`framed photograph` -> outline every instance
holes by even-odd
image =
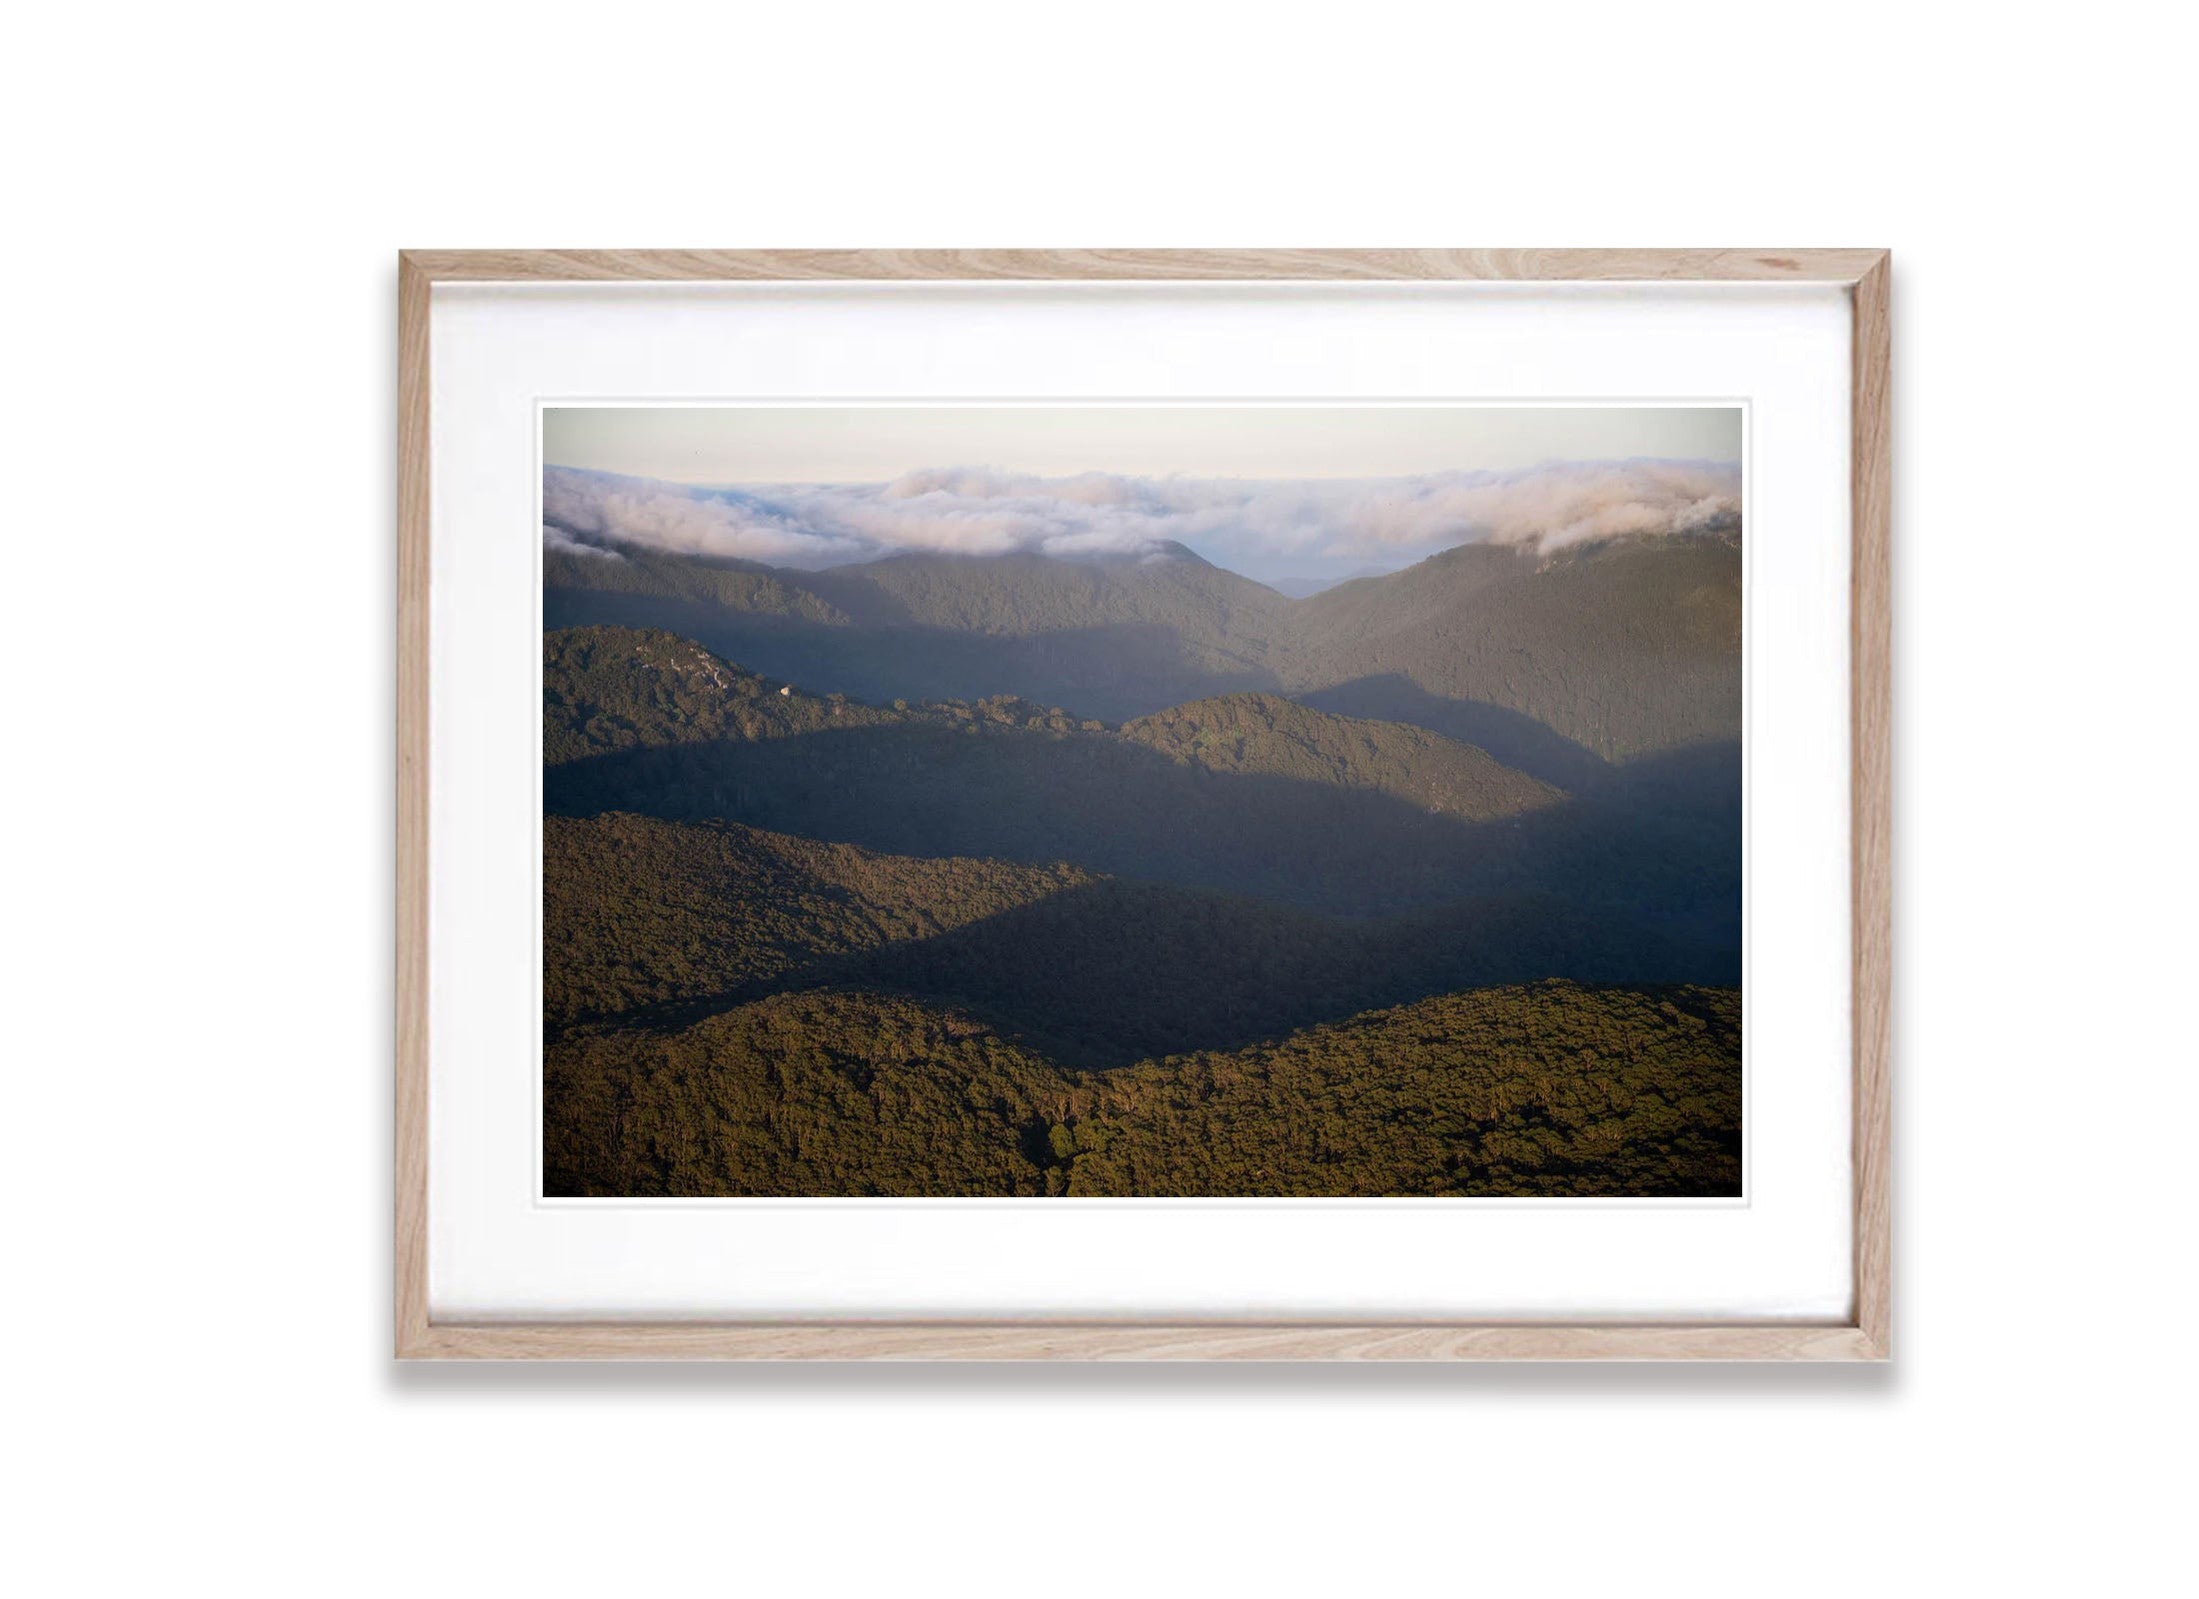
[[[396,1351],[402,1358],[1885,1359],[1888,1339],[1888,257],[1879,251],[408,252],[401,257]]]

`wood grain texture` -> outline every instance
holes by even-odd
[[[394,1199],[395,1312],[398,1353],[418,1347],[428,1332],[428,930],[430,846],[428,813],[430,606],[429,276],[412,262],[399,261],[397,674],[396,693],[396,1074]]]
[[[1034,280],[1226,282],[1267,281],[1602,281],[1853,282],[1868,270],[1879,251],[1811,249],[1401,249],[1292,249],[1150,250],[1115,249],[817,250],[415,250],[403,257],[435,281],[969,281]]]
[[[410,251],[400,256],[395,1201],[395,1352],[404,1359],[669,1360],[677,1359],[1279,1361],[1627,1360],[1872,1361],[1890,1357],[1890,1125],[1891,873],[1890,336],[1887,253],[1878,250],[1406,250]],[[1852,429],[1851,702],[1854,1319],[1839,1325],[1372,1324],[1351,1326],[1152,1323],[630,1323],[434,1324],[428,1310],[428,1052],[430,468],[430,296],[436,282],[778,281],[1790,281],[1847,285],[1853,301]]]
[[[1300,1361],[1615,1360],[1848,1361],[1873,1357],[1865,1336],[1852,1326],[1635,1326],[1444,1324],[1318,1325],[1061,1323],[876,1323],[857,1324],[553,1324],[436,1326],[401,1355],[453,1359],[635,1360],[715,1359],[1016,1361],[1062,1359],[1105,1361]]]
[[[1891,575],[1890,258],[1883,252],[1853,288],[1851,428],[1851,794],[1854,1260],[1857,1325],[1882,1359],[1890,1352],[1891,1223],[1890,1195],[1891,821]]]

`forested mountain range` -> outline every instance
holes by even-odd
[[[1211,565],[1180,545],[1142,556],[1068,560],[1027,553],[990,557],[906,554],[818,573],[648,552],[546,555],[545,619],[551,629],[598,623],[664,628],[764,674],[865,701],[974,699],[1009,693],[1086,717],[1124,722],[1192,700],[1243,691],[1270,692],[1350,715],[1406,722],[1476,745],[1529,774],[1571,787],[1610,763],[1737,733],[1740,709],[1741,556],[1737,534],[1610,541],[1545,555],[1525,546],[1464,545],[1387,576],[1355,579],[1297,601]]]
[[[1738,1191],[1740,938],[1739,547],[1725,534],[1609,542],[1555,553],[1473,546],[1295,601],[1174,547],[1137,558],[903,556],[815,572],[645,552],[547,554],[544,656],[546,1163],[552,1193],[1720,1193]]]

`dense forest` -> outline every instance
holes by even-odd
[[[985,860],[892,857],[720,823],[682,826],[614,813],[590,820],[546,817],[544,840],[545,1019],[552,1027],[672,1003],[712,999],[786,978],[820,960],[897,942],[927,939],[1093,881],[1089,875],[1067,866],[1033,868]]]
[[[720,1012],[675,1033],[633,1029],[569,1036],[548,1052],[546,1173],[551,1192],[574,1195],[1446,1195],[1713,1194],[1738,1192],[1740,1160],[1739,1006],[1732,990],[1593,988],[1549,982],[1441,996],[1231,1051],[1202,1051],[1094,1073],[1067,1071],[964,1013],[854,989],[778,995]]]
[[[1275,1195],[1734,1194],[1740,1171],[1739,585],[1735,537],[1615,540],[1553,556],[1464,546],[1411,570],[1291,600],[1176,548],[1138,561],[903,555],[817,573],[635,550],[547,554],[544,654],[545,1175],[552,1195]]]

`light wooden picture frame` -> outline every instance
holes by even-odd
[[[1884,1360],[1890,1355],[1889,1020],[1891,961],[1889,254],[1879,249],[1725,250],[1027,250],[875,251],[404,251],[399,260],[395,1179],[395,1353],[399,1358],[997,1360]],[[1850,874],[1853,1303],[1847,1317],[1823,1323],[1703,1321],[1658,1323],[1103,1321],[448,1322],[431,1318],[429,1299],[429,840],[430,294],[436,284],[799,281],[1370,282],[1422,281],[1795,283],[1843,288],[1851,305]]]

